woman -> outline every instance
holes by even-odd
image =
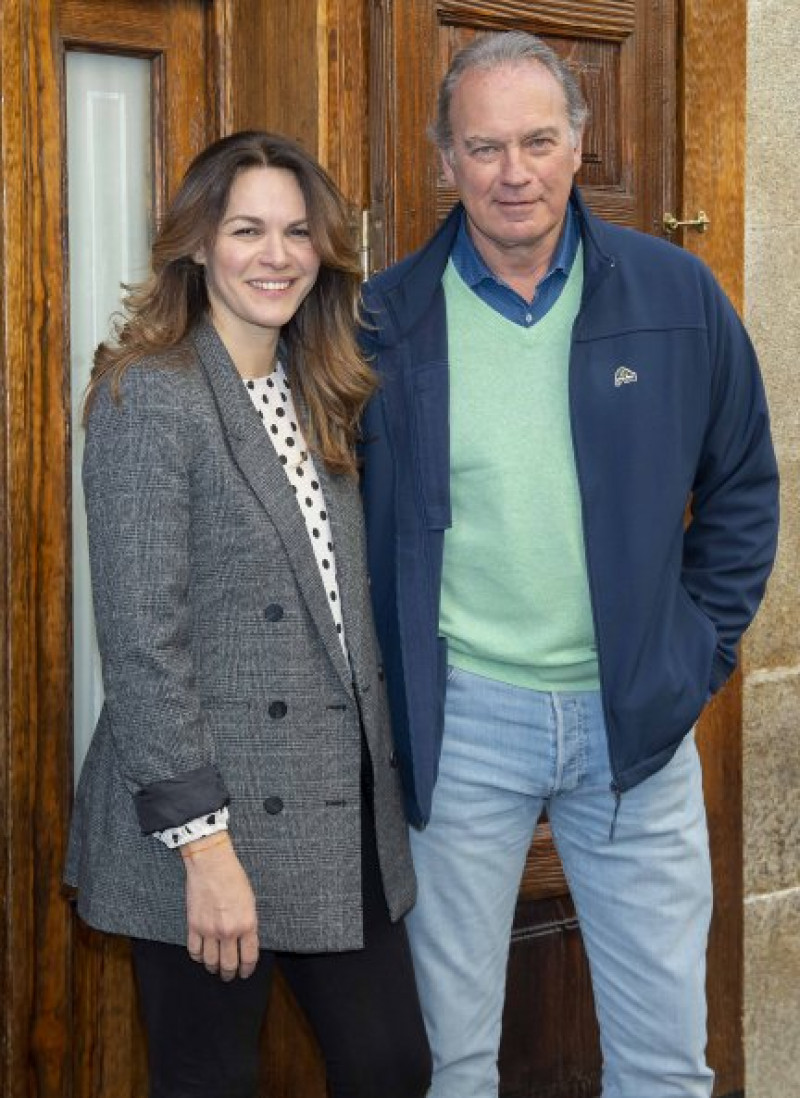
[[[100,345],[87,397],[84,475],[94,599],[106,699],[78,787],[66,876],[78,890],[78,911],[92,927],[130,936],[149,1048],[151,1097],[251,1098],[257,1093],[258,1041],[273,965],[280,967],[318,1035],[335,1098],[412,1098],[427,1090],[429,1055],[402,921],[416,894],[369,604],[354,454],[356,423],[374,382],[353,341],[359,274],[343,202],[328,177],[298,145],[274,135],[246,131],[214,143],[192,163],[156,237],[150,281],[132,291],[115,346]]]

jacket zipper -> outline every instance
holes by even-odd
[[[602,707],[606,728],[606,741],[612,780],[609,787],[614,799],[614,809],[609,832],[609,842],[613,841],[621,802],[622,793],[618,780],[618,773],[611,741],[611,724],[607,708],[605,682],[600,634],[596,605],[594,572],[587,533],[587,513],[582,472],[582,463],[575,425],[573,391],[575,384],[574,354],[575,326],[573,324],[568,371],[569,418],[581,505],[582,531],[587,570],[591,609],[595,635]],[[608,258],[609,267],[614,268],[614,258]]]

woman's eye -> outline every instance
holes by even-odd
[[[296,238],[305,239],[310,239],[310,231],[307,226],[297,226],[299,227],[294,227],[290,230],[290,234]]]

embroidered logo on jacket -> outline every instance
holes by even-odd
[[[638,376],[635,371],[625,366],[621,366],[616,369],[614,376],[614,383],[617,388],[623,385],[634,383],[638,381]]]

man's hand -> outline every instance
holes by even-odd
[[[203,964],[210,973],[218,973],[224,981],[230,981],[238,975],[244,979],[251,975],[258,961],[259,951],[255,898],[247,876],[233,849],[229,836],[225,833],[185,844],[181,849],[186,871],[186,896],[188,929],[187,948],[192,959]]]

